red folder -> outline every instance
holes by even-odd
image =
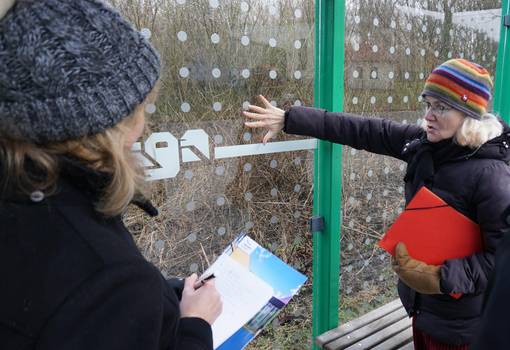
[[[423,186],[409,203],[404,211],[397,219],[379,242],[379,246],[393,255],[397,242],[403,242],[406,246],[410,256],[428,264],[441,265],[445,260],[465,257],[484,250],[479,225],[450,206],[439,197]]]

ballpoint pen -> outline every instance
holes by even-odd
[[[212,279],[216,277],[214,273],[212,273],[202,278],[194,284],[194,288],[197,289],[198,289],[204,285],[207,281]]]

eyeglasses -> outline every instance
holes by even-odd
[[[435,104],[429,103],[431,102],[424,101],[423,104],[425,114],[427,114],[430,110],[434,116],[438,117],[442,117],[449,112],[452,108],[440,103]]]

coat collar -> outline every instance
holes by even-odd
[[[111,178],[109,174],[97,171],[86,166],[76,158],[66,157],[62,157],[60,161],[60,178],[57,184],[56,195],[69,185],[85,195],[93,204],[100,199],[109,183]],[[29,194],[11,191],[9,191],[2,196],[4,200],[23,203],[36,203],[44,200],[45,195],[42,191],[36,190]],[[154,207],[150,201],[141,195],[138,195],[130,202],[143,210],[149,215],[153,217],[158,215],[158,210]]]

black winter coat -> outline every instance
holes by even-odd
[[[35,349],[40,350],[116,350],[138,350],[175,349],[212,350],[212,334],[210,325],[200,318],[180,318],[178,297],[170,281],[165,280],[159,271],[144,259],[119,217],[105,218],[94,211],[93,202],[97,200],[97,188],[101,182],[99,175],[72,166],[59,183],[56,194],[42,199],[32,195],[33,199],[13,193],[0,201],[0,274],[2,281],[0,291],[0,348],[7,350]]]
[[[459,259],[448,260],[442,265],[440,284],[443,295],[421,295],[399,281],[398,289],[401,300],[409,315],[416,317],[416,327],[439,341],[450,344],[469,344],[477,328],[480,318],[484,291],[494,266],[494,254],[503,234],[509,227],[505,220],[501,220],[501,215],[510,204],[510,169],[507,163],[510,159],[510,153],[508,147],[510,143],[510,130],[505,124],[503,134],[485,144],[476,151],[466,148],[464,154],[441,165],[436,169],[433,180],[427,187],[453,207],[479,224],[481,228],[485,248],[484,252]],[[385,119],[363,117],[344,113],[332,113],[318,109],[302,107],[293,107],[286,113],[284,131],[293,134],[310,136],[384,155],[388,155],[410,163],[417,150],[409,150],[409,145],[420,145],[420,142],[411,142],[424,136],[424,130],[416,125],[402,124]],[[405,187],[407,204],[417,189],[408,181]],[[458,301],[448,295],[453,292],[464,294]]]
[[[481,322],[471,350],[508,350],[510,343],[510,335],[508,332],[510,328],[510,278],[510,235],[505,235],[496,253],[496,265],[495,270],[486,293],[487,297]],[[510,212],[506,211],[505,215],[508,221]]]

